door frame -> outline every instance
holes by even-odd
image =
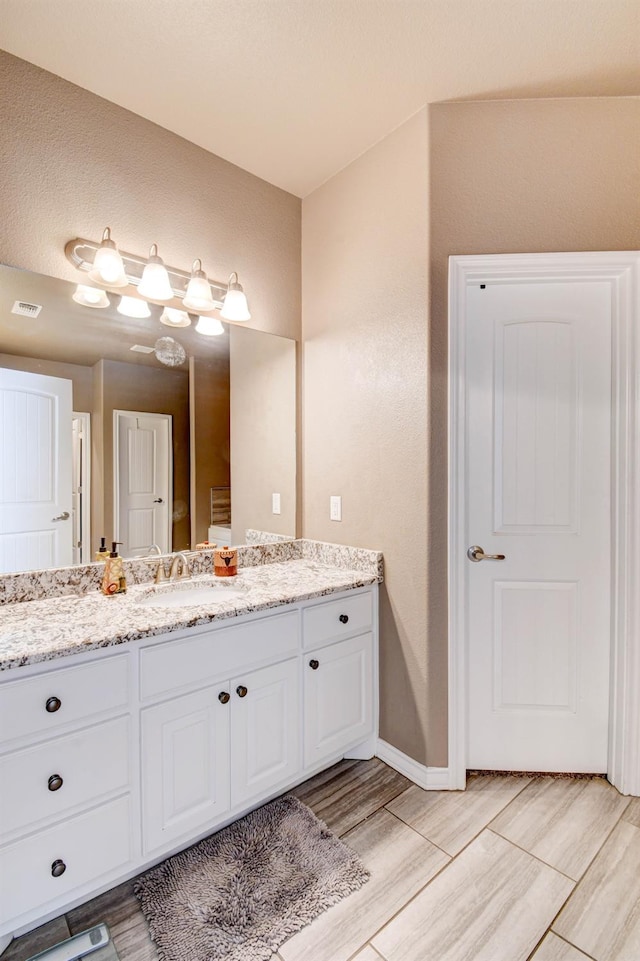
[[[81,423],[81,432],[83,441],[81,455],[81,474],[83,480],[80,499],[81,509],[81,523],[82,537],[79,547],[81,564],[91,563],[91,498],[92,494],[91,481],[91,414],[87,412],[80,412],[72,411],[72,424],[75,419]],[[75,477],[71,479],[75,481]]]
[[[467,506],[464,486],[467,471],[466,378],[466,344],[467,287],[475,283],[546,283],[556,281],[609,282],[612,307],[612,374],[611,525],[612,543],[611,620],[611,662],[608,779],[623,794],[640,795],[640,599],[637,586],[640,582],[640,450],[636,440],[640,435],[640,251],[452,256],[449,260],[449,377],[448,565],[449,587],[448,610],[448,762],[450,790],[466,788],[468,684],[467,617],[467,580],[469,573],[466,555]]]
[[[119,436],[120,423],[123,418],[130,417],[164,419],[168,425],[168,501],[167,522],[167,541],[169,554],[173,549],[172,542],[173,451],[173,418],[171,414],[113,409],[113,478],[114,512],[113,520],[114,538],[118,542],[120,534],[119,527],[120,477]]]

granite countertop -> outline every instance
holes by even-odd
[[[141,606],[139,602],[155,590],[148,584],[135,585],[124,594],[107,597],[95,590],[83,595],[61,596],[4,605],[0,610],[0,671],[128,642],[210,623],[376,583],[382,578],[375,573],[334,566],[306,558],[242,568],[235,578],[221,579],[212,588],[213,601],[187,607],[169,608]],[[212,583],[210,577],[181,582],[184,588]],[[242,596],[223,597],[226,585],[242,591]]]

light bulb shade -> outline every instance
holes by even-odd
[[[126,296],[122,296],[116,310],[121,314],[128,317],[138,319],[147,318],[151,316],[151,312],[148,305],[145,301],[135,298]]]
[[[183,305],[188,309],[196,312],[213,310],[216,305],[212,298],[211,291],[206,275],[201,268],[201,260],[196,260],[193,264],[191,275],[183,301]]]
[[[195,329],[199,333],[205,336],[217,336],[224,333],[224,328],[220,320],[215,317],[200,316]]]
[[[138,291],[140,295],[150,300],[162,302],[172,300],[174,296],[167,271],[162,260],[157,254],[157,248],[155,244],[151,246],[149,261],[145,266],[141,280],[138,286]]]
[[[129,282],[126,276],[122,259],[115,245],[110,236],[110,229],[106,227],[100,246],[96,252],[92,269],[89,272],[89,278],[93,281],[112,288],[126,287]]]
[[[159,321],[166,326],[177,328],[183,328],[191,325],[191,319],[186,312],[173,308],[165,307]]]
[[[246,297],[240,284],[236,273],[232,273],[229,281],[228,290],[225,296],[221,312],[221,316],[226,320],[239,322],[242,321],[247,321],[251,318]]]
[[[73,300],[80,305],[95,308],[105,308],[109,306],[110,302],[105,291],[88,286],[79,284],[72,296]]]
[[[162,363],[167,366],[172,367],[178,366],[186,360],[186,353],[183,347],[177,341],[170,337],[161,337],[156,342],[154,346],[155,357]]]

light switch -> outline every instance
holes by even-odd
[[[273,515],[278,514],[278,516],[281,512],[281,498],[280,493],[272,493],[272,511]]]
[[[332,495],[330,498],[330,520],[335,521],[342,521],[342,511],[341,496],[337,495]]]

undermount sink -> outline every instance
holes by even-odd
[[[212,578],[205,581],[193,582],[178,582],[153,588],[136,602],[141,606],[159,608],[176,608],[219,603],[245,596],[246,590],[240,586],[228,585]]]

